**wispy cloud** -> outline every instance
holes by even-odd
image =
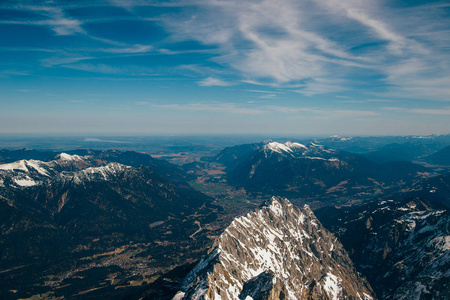
[[[245,90],[248,92],[262,93],[269,94],[273,94],[274,92],[274,91],[258,90]]]
[[[3,19],[0,24],[20,24],[45,27],[54,32],[57,39],[62,41],[72,36],[84,41],[89,38],[92,45],[87,42],[79,47],[73,45],[60,48],[24,47],[23,51],[50,53],[51,57],[40,56],[41,66],[54,68],[61,67],[107,74],[125,73],[148,76],[152,74],[147,61],[140,71],[136,66],[118,66],[114,63],[93,61],[99,59],[119,58],[152,54],[159,55],[173,55],[178,63],[165,68],[180,71],[177,75],[197,78],[192,81],[201,86],[225,87],[239,83],[259,85],[261,90],[273,88],[287,90],[309,96],[347,92],[353,90],[383,98],[409,98],[446,101],[450,99],[450,56],[448,49],[450,44],[447,6],[443,3],[418,5],[399,8],[390,3],[373,0],[258,0],[252,1],[230,0],[181,0],[169,1],[121,0],[95,1],[89,2],[46,1],[39,4],[35,2],[20,2],[7,4],[4,8],[33,13],[34,17]],[[150,42],[146,40],[127,42],[123,36],[111,34],[107,29],[91,30],[89,25],[114,21],[147,22],[165,31],[160,40]],[[97,9],[110,6],[120,7],[118,17],[101,14],[82,18],[73,14],[73,8],[84,8],[89,7]],[[162,9],[150,17],[145,11],[144,7],[179,7],[171,12]],[[195,47],[184,49],[177,42],[194,42]],[[192,59],[185,55],[195,52],[208,58]],[[339,103],[360,103],[351,101],[364,101],[338,95],[345,99]],[[267,91],[265,98],[274,98],[277,92]],[[103,48],[100,43],[108,45]]]
[[[397,100],[385,99],[368,99],[364,101],[368,102],[394,102]]]
[[[450,115],[450,109],[448,108],[446,109],[414,109],[408,110],[409,112],[421,114],[425,114],[440,115]]]
[[[377,102],[384,103],[389,102],[393,102],[396,100],[379,99],[367,99],[363,100],[337,100],[333,102],[342,103],[362,103]]]
[[[334,102],[341,103],[363,103],[366,101],[358,100],[339,100]]]
[[[143,106],[151,104],[150,102],[146,101],[140,101],[135,103],[137,104],[135,105]]]
[[[231,86],[232,84],[232,83],[224,81],[220,79],[211,77],[208,77],[196,83],[201,86],[222,86],[220,87]]]
[[[379,116],[380,114],[376,112],[372,111],[362,110],[333,110],[335,111],[331,111],[330,114],[334,114],[339,117],[343,118],[344,117],[362,117]]]
[[[280,106],[273,105],[271,106],[264,106],[264,109],[271,112],[278,112],[288,114],[294,114],[302,112],[313,112],[316,110],[309,108],[296,107]]]
[[[232,103],[189,103],[187,104],[169,104],[153,105],[156,107],[166,109],[171,109],[187,111],[205,111],[222,113],[241,114],[254,115],[258,115],[266,112],[264,109],[242,107]]]
[[[420,14],[407,7],[408,13],[396,8],[389,7],[389,3],[370,0],[366,1],[352,0],[318,0],[313,3],[307,0],[261,1],[195,1],[203,4],[197,13],[164,18],[161,22],[171,31],[173,40],[196,40],[203,44],[217,47],[219,55],[214,58],[215,62],[232,68],[246,83],[287,88],[298,88],[298,92],[308,95],[312,95],[358,89],[369,92],[377,90],[372,84],[385,85],[387,94],[399,97],[405,92],[417,98],[440,100],[448,98],[448,54],[444,50],[448,45],[449,40],[442,28],[449,28],[438,16],[442,13],[440,5],[425,9],[416,8]],[[331,27],[337,38],[331,35],[329,30],[320,29],[325,26]],[[423,73],[423,68],[437,71]],[[379,78],[374,80],[374,73]]]
[[[62,8],[55,5],[42,5],[18,5],[10,7],[14,9],[30,11],[37,14],[41,15],[40,19],[29,20],[25,21],[15,20],[4,20],[0,22],[4,24],[19,24],[28,25],[47,26],[52,30],[58,35],[71,35],[77,33],[84,33],[82,26],[82,21],[68,17],[66,16],[64,11]]]
[[[189,111],[203,111],[219,113],[251,115],[270,115],[274,113],[278,113],[292,115],[299,115],[311,117],[334,119],[370,117],[379,116],[379,113],[371,111],[361,110],[343,110],[327,108],[298,107],[274,105],[263,105],[255,107],[247,107],[234,103],[208,103],[192,102],[194,103],[180,104],[155,104],[152,106],[159,108],[172,110]]]
[[[332,64],[338,64],[350,61],[358,61],[359,59],[346,52],[342,47],[329,39],[310,31],[304,29],[302,21],[304,16],[301,7],[297,1],[283,1],[281,5],[276,1],[264,1],[252,3],[237,1],[204,1],[204,7],[209,13],[199,13],[189,19],[167,19],[166,27],[173,32],[173,39],[195,39],[205,44],[216,45],[220,48],[223,55],[215,59],[218,63],[226,64],[238,71],[249,80],[260,81],[269,78],[273,83],[284,84],[307,79],[312,81],[306,85],[312,85],[316,79],[329,73],[326,66]],[[315,85],[308,93],[313,93],[324,86]],[[222,22],[216,22],[218,14],[221,18]],[[336,62],[330,62],[330,58],[338,58]]]
[[[71,69],[84,71],[89,72],[107,74],[117,74],[131,76],[154,76],[159,74],[155,74],[151,68],[144,67],[138,66],[129,66],[131,65],[123,66],[116,66],[105,64],[100,64],[78,63],[80,64],[75,64],[61,65],[64,67]]]
[[[386,23],[381,19],[382,14],[379,10],[376,1],[365,1],[343,0],[317,0],[321,5],[329,10],[334,15],[342,15],[348,18],[356,21],[370,30],[376,36],[381,39],[389,42],[388,49],[397,54],[401,54],[404,47],[405,48],[410,41],[402,35],[396,32]]]
[[[47,58],[41,60],[41,64],[45,67],[52,67],[61,65],[65,65],[75,63],[80,61],[85,60],[93,59],[95,57],[90,56],[88,57],[78,56],[80,57],[60,56],[55,56]]]
[[[146,53],[150,52],[154,50],[153,46],[149,45],[143,45],[138,44],[134,45],[130,46],[132,47],[119,48],[115,48],[99,49],[99,51],[107,52],[108,53],[127,54]]]
[[[397,112],[412,113],[416,114],[435,115],[450,115],[450,107],[445,107],[441,109],[420,108],[414,108],[414,109],[399,107],[384,107],[381,109],[385,110]]]
[[[275,94],[264,94],[260,96],[257,98],[266,99],[272,99],[277,97],[277,95]]]

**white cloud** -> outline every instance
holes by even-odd
[[[71,35],[75,33],[85,33],[81,26],[82,22],[79,20],[70,18],[66,16],[63,9],[55,5],[19,5],[14,7],[10,7],[20,10],[25,10],[40,14],[45,19],[41,20],[17,21],[2,21],[2,23],[6,23],[32,25],[36,25],[47,26],[51,28],[57,35]]]
[[[206,44],[218,46],[222,54],[214,60],[220,63],[228,65],[242,74],[247,82],[255,82],[283,85],[284,87],[298,81],[310,79],[306,86],[311,86],[310,91],[304,91],[310,95],[320,91],[325,86],[315,82],[319,78],[329,74],[327,67],[331,65],[356,62],[360,59],[346,52],[341,46],[329,39],[313,32],[303,29],[303,22],[307,21],[305,15],[297,1],[278,1],[267,0],[250,2],[232,1],[205,1],[206,12],[200,12],[187,19],[166,19],[166,27],[174,33],[172,38],[177,40],[194,39]]]
[[[187,74],[180,75],[201,77],[197,84],[204,86],[229,86],[233,83],[218,78],[233,78],[232,82],[242,82],[291,90],[309,96],[326,93],[334,93],[355,89],[382,97],[409,98],[450,101],[450,39],[447,6],[443,3],[397,8],[388,1],[364,0],[197,0],[156,1],[138,0],[111,0],[88,3],[66,3],[59,5],[51,2],[33,5],[9,4],[5,8],[32,12],[39,16],[31,19],[1,20],[1,24],[22,24],[47,27],[58,35],[71,35],[80,34],[93,40],[108,44],[105,48],[95,46],[89,49],[30,49],[26,51],[58,51],[55,57],[41,60],[43,66],[50,67],[62,65],[94,72],[113,73],[123,70],[135,74],[140,73],[129,70],[137,67],[119,67],[103,64],[73,64],[81,60],[99,58],[106,53],[112,57],[130,55],[139,55],[151,52],[170,55],[181,55],[192,52],[208,53],[210,61],[183,61],[179,69]],[[103,6],[113,5],[127,9],[119,18],[151,22],[162,25],[171,35],[153,46],[142,40],[141,44],[129,44],[94,35],[83,28],[86,23],[111,21],[111,17],[76,18],[70,16],[68,9],[90,6]],[[149,18],[141,13],[137,6],[163,7],[168,6],[180,7],[179,13],[166,13]],[[181,41],[196,41],[206,48],[170,50],[172,44]],[[148,75],[148,69],[140,74]]]
[[[366,92],[375,92],[380,85],[387,88],[381,93],[390,96],[440,100],[450,99],[448,79],[449,59],[448,49],[450,40],[448,36],[449,25],[439,16],[444,14],[442,6],[403,8],[389,7],[390,3],[371,0],[275,0],[241,1],[197,0],[198,10],[187,15],[163,18],[161,22],[172,34],[171,39],[175,41],[195,40],[205,45],[216,46],[219,54],[213,60],[220,64],[231,67],[243,82],[261,85],[294,89],[306,95],[337,92],[352,89],[360,89]],[[421,72],[424,68],[435,72]]]
[[[74,63],[79,61],[92,59],[95,57],[67,57],[57,56],[59,57],[54,57],[46,58],[41,60],[41,64],[46,67],[50,67]]]
[[[101,51],[110,53],[125,54],[145,53],[153,51],[155,49],[150,45],[143,45],[137,44],[130,47],[120,48],[116,48],[100,49]]]
[[[130,65],[124,66],[117,66],[104,64],[77,63],[79,64],[72,64],[62,65],[62,67],[77,70],[96,73],[111,74],[117,74],[131,76],[152,76],[156,75],[151,68]]]
[[[231,86],[232,84],[232,83],[224,81],[223,80],[211,77],[209,77],[197,82],[199,86],[220,86],[222,87],[227,86]]]
[[[272,91],[260,90],[245,90],[248,92],[262,93],[269,94],[279,93],[278,91],[276,92]]]
[[[277,95],[275,94],[265,94],[260,96],[257,98],[266,99],[272,99],[277,97]]]

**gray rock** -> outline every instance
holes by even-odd
[[[181,291],[175,298],[180,299],[219,299],[223,300],[234,299],[337,299],[373,299],[374,295],[371,288],[365,279],[356,272],[348,255],[337,238],[323,227],[308,206],[301,209],[293,205],[286,199],[273,197],[258,209],[234,220],[217,239],[213,248],[188,275],[185,280]]]

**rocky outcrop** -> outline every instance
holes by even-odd
[[[373,299],[373,293],[367,282],[355,270],[350,259],[339,241],[321,225],[308,206],[301,209],[293,205],[286,199],[273,197],[258,209],[234,220],[218,238],[213,248],[187,276],[181,291],[174,299],[317,299]]]
[[[324,225],[338,236],[349,253],[355,265],[372,285],[379,299],[401,299],[405,300],[414,299],[450,299],[450,213],[439,204],[418,197],[396,201],[391,199],[374,202],[358,207],[325,208],[317,211],[317,216],[322,220]],[[435,185],[433,191],[439,188]]]

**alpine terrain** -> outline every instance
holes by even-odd
[[[434,172],[417,164],[405,161],[394,161],[383,163],[376,163],[360,155],[329,148],[313,142],[306,144],[291,142],[282,143],[274,142],[267,142],[263,144],[252,144],[244,146],[226,148],[214,158],[217,162],[221,163],[226,167],[227,179],[230,184],[243,188],[250,193],[267,195],[274,194],[285,196],[294,199],[306,199],[310,203],[317,200],[322,203],[346,203],[355,199],[366,199],[375,195],[401,188],[405,183],[410,183],[419,180],[424,176],[428,176]]]
[[[371,203],[358,207],[323,208],[317,211],[317,216],[322,220],[323,224],[339,237],[359,271],[368,279],[379,299],[450,299],[450,216],[447,208],[440,204],[421,197],[414,197],[401,200],[388,199]],[[433,194],[441,187],[436,184],[428,191]]]
[[[210,251],[186,277],[181,290],[173,299],[323,299],[373,299],[373,292],[364,278],[356,272],[350,259],[343,247],[336,237],[323,227],[307,205],[302,210],[285,199],[273,197],[263,203],[260,208],[235,219],[218,238]]]
[[[32,151],[2,152],[14,158],[21,153],[39,157],[46,160],[25,159],[0,164],[0,279],[4,283],[0,290],[0,299],[28,298],[34,295],[47,293],[54,296],[68,296],[87,291],[96,291],[104,297],[121,298],[128,288],[135,289],[152,281],[149,278],[173,267],[196,260],[199,254],[211,244],[202,227],[216,219],[218,208],[211,204],[211,198],[192,189],[184,180],[183,174],[177,167],[166,162],[155,160],[148,155],[132,152],[82,150],[79,154],[57,153],[40,153]]]

